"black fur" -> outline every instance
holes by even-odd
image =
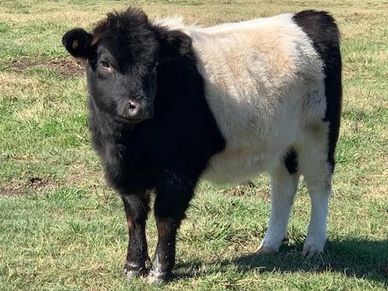
[[[90,52],[90,47],[92,40],[92,35],[86,32],[84,29],[80,28],[76,28],[69,31],[64,35],[62,39],[62,43],[72,56],[86,58]]]
[[[297,152],[292,147],[292,149],[288,151],[284,159],[284,162],[287,169],[290,174],[293,174],[297,172],[298,171],[298,167]]]
[[[307,10],[294,15],[293,19],[303,30],[309,37],[312,41],[315,49],[320,56],[324,64],[325,82],[325,92],[327,104],[326,114],[324,120],[329,122],[329,143],[328,162],[334,171],[335,163],[334,157],[336,144],[338,139],[340,124],[340,118],[342,103],[342,90],[341,73],[342,67],[339,40],[339,31],[337,26],[333,17],[326,12],[322,11]]]
[[[123,198],[130,233],[125,271],[128,277],[141,273],[145,266],[145,261],[148,256],[144,230],[148,209],[147,191],[154,190],[156,194],[154,209],[159,235],[158,244],[150,275],[162,280],[169,276],[175,262],[175,244],[177,229],[183,219],[198,180],[213,155],[224,148],[225,142],[205,99],[204,82],[196,67],[196,57],[191,46],[191,39],[186,34],[151,25],[142,11],[135,9],[130,9],[123,13],[109,14],[107,19],[99,23],[92,33],[91,47],[87,56],[88,64],[89,110],[89,122],[94,146],[104,165],[107,179]],[[155,111],[153,118],[137,121],[124,119],[122,113],[129,97],[145,104],[151,104]],[[108,62],[115,69],[114,74],[107,73],[102,62]],[[72,39],[68,33],[66,39]]]

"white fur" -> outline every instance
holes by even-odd
[[[286,233],[290,212],[294,199],[298,184],[299,174],[297,173],[290,175],[284,165],[280,164],[278,168],[271,173],[271,211],[268,229],[260,247],[268,250],[277,251],[279,248]]]
[[[286,151],[292,147],[296,149],[301,173],[305,176],[312,200],[312,209],[311,220],[303,254],[309,255],[322,251],[326,238],[326,219],[331,177],[329,168],[326,162],[328,149],[327,124],[323,122],[326,106],[323,65],[308,36],[292,20],[293,14],[284,14],[276,16],[237,23],[231,23],[205,28],[184,25],[181,20],[163,22],[170,28],[182,30],[191,36],[199,61],[198,68],[205,81],[207,100],[226,142],[226,149],[212,158],[203,177],[219,183],[238,183],[251,178],[264,171],[271,173],[271,189],[272,205],[268,231],[262,243],[262,249],[277,251],[286,232],[289,215],[296,189],[299,173],[290,176],[285,167],[283,161]]]
[[[324,89],[322,63],[306,35],[292,20],[291,13],[278,16],[239,23],[226,24],[208,28],[192,28],[186,31],[193,38],[193,45],[200,60],[198,67],[205,80],[207,101],[227,142],[225,150],[213,157],[204,177],[219,183],[239,183],[255,176],[262,171],[270,171],[276,167],[288,148],[303,140],[306,127],[323,119],[326,107]]]

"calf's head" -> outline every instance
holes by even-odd
[[[123,12],[109,13],[106,19],[100,21],[90,33],[81,28],[76,28],[69,31],[62,37],[62,43],[71,55],[77,58],[81,58],[87,60],[87,73],[89,93],[94,102],[99,109],[122,121],[134,124],[152,118],[154,109],[154,100],[156,96],[158,63],[174,58],[191,54],[191,39],[182,32],[165,28],[151,23],[143,11],[135,8],[130,8]]]

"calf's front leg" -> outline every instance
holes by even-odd
[[[145,264],[148,257],[147,243],[145,231],[147,215],[149,208],[149,199],[147,195],[143,194],[139,195],[121,195],[124,205],[128,227],[129,237],[126,261],[124,267],[124,274],[129,280],[140,275],[146,275],[146,268]]]
[[[182,180],[176,176],[173,178],[168,178],[164,184],[159,187],[155,201],[154,209],[158,234],[158,240],[155,254],[150,272],[148,277],[150,283],[156,284],[160,284],[166,281],[170,276],[175,263],[176,239],[177,232],[182,220],[185,216],[185,212],[193,195],[194,187],[194,183],[192,183]]]

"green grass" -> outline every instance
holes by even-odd
[[[108,11],[124,8],[129,4],[142,6],[151,17],[181,14],[190,22],[212,24],[311,8],[329,10],[338,21],[342,34],[342,51],[344,63],[344,106],[340,141],[338,146],[334,190],[330,206],[329,240],[324,255],[311,261],[303,260],[300,255],[309,215],[309,200],[305,187],[301,184],[293,212],[288,234],[279,254],[267,256],[253,256],[265,232],[269,209],[268,182],[265,177],[258,177],[255,188],[244,186],[238,191],[232,188],[224,189],[205,182],[200,184],[179,234],[177,264],[174,281],[163,287],[168,290],[312,290],[384,290],[388,285],[388,129],[388,42],[388,12],[386,1],[334,1],[273,1],[204,1],[101,1],[5,1],[0,3],[0,290],[142,290],[149,287],[141,278],[129,283],[122,276],[127,236],[124,214],[120,200],[105,184],[99,162],[91,148],[87,125],[86,86],[82,70],[66,53],[61,45],[61,37],[66,30],[78,26],[89,28]],[[151,215],[148,230],[151,256],[156,242],[154,222]]]

